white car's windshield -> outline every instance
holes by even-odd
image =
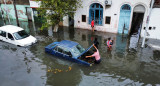
[[[71,49],[75,57],[79,56],[79,55],[85,51],[85,50],[82,46],[78,44],[79,45],[77,45],[72,49]]]
[[[29,36],[30,35],[26,33],[25,30],[24,30],[14,33],[13,34],[17,41],[18,40],[25,38]]]

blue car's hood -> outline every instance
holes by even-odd
[[[78,56],[77,55],[76,59],[81,56],[85,53],[91,48],[94,46],[92,45],[88,48]]]

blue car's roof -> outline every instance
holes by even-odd
[[[71,41],[67,40],[63,40],[56,45],[58,45],[63,46],[67,48],[71,48],[77,45],[78,45],[78,43]]]

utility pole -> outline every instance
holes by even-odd
[[[18,18],[16,6],[16,0],[14,0],[13,3],[14,6],[16,19],[17,25],[18,26],[20,27]]]
[[[6,13],[8,21],[9,21],[9,25],[10,23],[10,19],[8,15],[8,7],[6,7],[6,0],[3,0],[5,4]]]
[[[153,5],[155,1],[156,0],[151,0],[150,10],[149,10],[146,22],[146,28],[144,33],[144,37],[142,42],[142,46],[141,46],[143,49],[145,42],[146,36],[149,26],[150,17],[153,6]]]

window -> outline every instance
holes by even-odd
[[[78,45],[76,46],[80,53],[82,53],[86,50],[80,45]]]
[[[93,9],[95,5],[92,5],[92,7]]]
[[[69,56],[71,56],[71,52],[68,50],[66,49],[65,48],[63,53]]]
[[[58,47],[58,52],[63,53],[63,49],[62,48]]]
[[[25,38],[29,36],[30,35],[26,33],[25,30],[20,31],[15,33],[13,33],[14,37],[18,40]]]
[[[123,4],[122,10],[130,10],[130,9],[129,5],[125,4],[124,6]]]
[[[154,31],[156,28],[157,27],[153,27]]]
[[[105,24],[110,24],[111,17],[106,16]]]
[[[0,31],[0,36],[6,37],[6,32],[2,31]]]
[[[96,4],[96,8],[99,8],[99,4]]]
[[[101,8],[103,8],[101,4],[100,7]]]
[[[144,31],[146,28],[147,27],[144,27]]]
[[[86,50],[82,47],[82,46],[78,44],[79,45],[77,45],[71,49],[73,56],[77,57],[78,56],[83,52]]]
[[[82,15],[82,22],[86,22],[86,15]]]
[[[12,40],[14,40],[13,36],[9,33],[8,34],[8,38]]]
[[[0,29],[0,36],[2,36],[2,31]]]
[[[153,27],[149,27],[149,30],[153,29],[151,28]]]
[[[153,7],[154,8],[160,8],[160,0],[155,0]]]
[[[57,46],[53,49],[56,51],[58,51],[58,47]]]

